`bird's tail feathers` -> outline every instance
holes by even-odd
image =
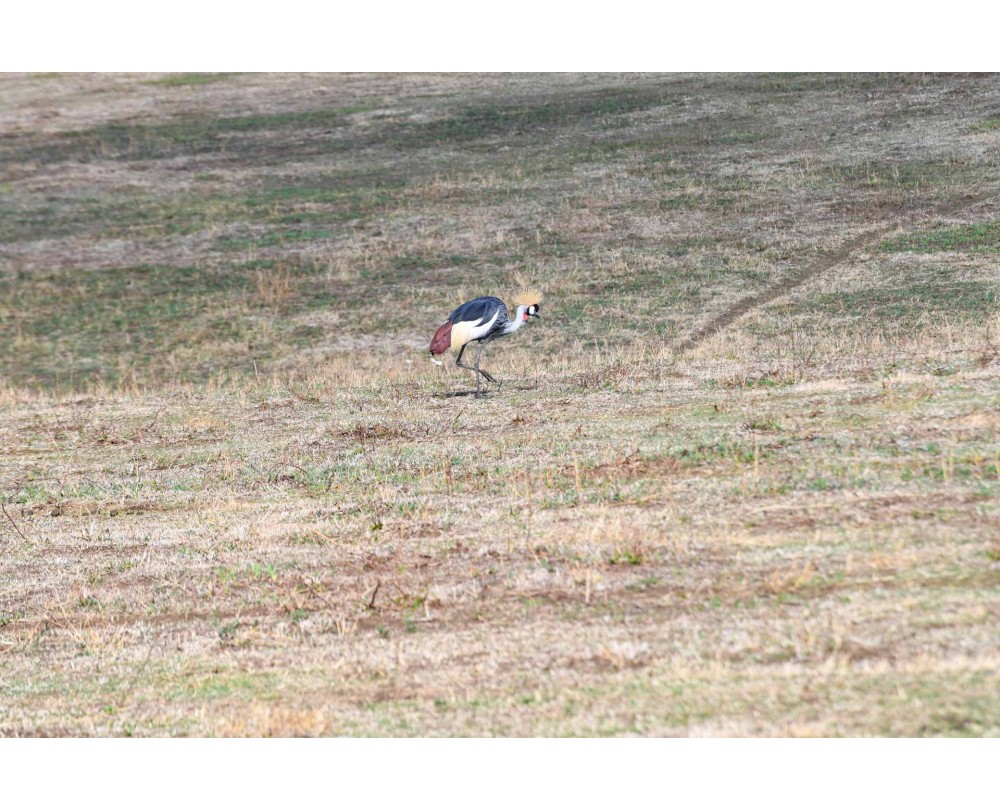
[[[430,344],[430,354],[435,355],[444,354],[451,346],[451,334],[452,324],[449,320],[437,330]]]

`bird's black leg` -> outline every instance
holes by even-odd
[[[480,343],[478,353],[477,351],[476,366],[476,371],[489,381],[499,386],[495,378],[489,373],[479,368],[480,358],[484,345]]]
[[[478,368],[473,366],[469,366],[461,363],[461,359],[465,349],[468,344],[463,345],[456,360],[456,365],[462,368],[471,370],[477,373],[476,382],[477,387],[476,396],[479,396],[480,386],[480,372]],[[480,344],[480,352],[482,348],[482,344]],[[477,363],[478,361],[478,355],[477,357]]]

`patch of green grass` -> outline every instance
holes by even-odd
[[[301,182],[264,187],[245,199],[245,205],[249,208],[269,208],[277,204],[324,204],[349,208],[362,208],[373,209],[395,202],[399,191],[408,185],[404,179],[393,177],[381,172],[358,173],[354,172],[340,173],[331,173],[317,177],[310,177],[308,183]]]
[[[666,454],[667,458],[678,460],[690,465],[697,465],[717,462],[725,460],[745,464],[755,461],[755,447],[725,439],[712,443],[702,443],[685,447],[672,447]],[[763,456],[762,450],[758,449],[756,453]]]
[[[146,124],[111,122],[86,129],[60,133],[43,140],[27,136],[13,136],[6,146],[7,159],[21,163],[33,162],[54,163],[67,161],[146,160],[224,152],[231,159],[270,163],[352,150],[362,146],[385,146],[393,148],[418,149],[444,143],[460,144],[495,137],[537,133],[547,129],[610,119],[668,103],[670,93],[666,88],[648,87],[555,95],[550,101],[516,104],[466,105],[436,120],[425,122],[403,121],[389,117],[347,139],[331,139],[323,133],[350,127],[349,115],[367,109],[370,105],[239,116],[213,117],[192,117],[164,123]],[[245,136],[271,132],[284,137],[284,149],[271,151],[266,142]],[[204,74],[184,74],[159,81],[171,85],[205,83]]]
[[[400,127],[392,139],[404,146],[428,145],[438,143],[462,143],[480,139],[531,134],[546,128],[571,126],[583,122],[593,125],[597,121],[673,103],[667,88],[626,88],[559,95],[541,103],[469,105],[435,121]]]
[[[626,565],[637,566],[642,564],[644,560],[644,555],[640,546],[634,546],[630,548],[616,548],[607,558],[608,563],[612,565]]]
[[[986,132],[1000,130],[1000,117],[990,117],[984,119],[970,127],[971,131],[976,132]]]
[[[46,196],[44,200],[24,199],[19,206],[0,209],[0,242],[11,243],[26,240],[48,239],[83,234],[112,238],[152,237],[189,234],[213,224],[226,223],[246,216],[247,211],[233,201],[210,197],[169,198],[131,194],[92,198]]]
[[[286,229],[279,231],[272,231],[257,237],[240,238],[236,237],[226,237],[218,239],[214,246],[218,251],[244,251],[251,248],[263,248],[281,246],[285,244],[331,238],[333,234],[331,230],[319,229]]]
[[[208,701],[230,698],[259,698],[273,696],[278,686],[278,679],[275,674],[263,672],[258,673],[226,674],[222,673],[205,676],[192,676],[183,682],[167,685],[171,700]]]
[[[806,488],[813,491],[818,492],[840,489],[840,485],[836,482],[828,478],[820,476],[809,480],[806,483]]]
[[[721,133],[715,140],[718,143],[729,145],[746,144],[758,143],[768,137],[763,133],[750,130],[732,130]]]
[[[456,266],[461,267],[471,266],[478,261],[476,257],[457,254],[442,255],[418,253],[399,255],[392,258],[392,265],[397,270],[404,270],[425,269]]]
[[[882,287],[862,290],[818,294],[810,297],[804,304],[806,310],[834,316],[881,321],[914,322],[934,313],[942,313],[984,316],[996,311],[998,304],[998,290],[996,285],[987,282],[954,280],[943,284],[925,283],[896,288]]]
[[[879,89],[887,90],[913,83],[915,79],[911,74],[874,74],[854,73],[850,74],[804,73],[789,72],[776,74],[742,74],[731,78],[732,83],[742,94],[761,95],[781,98],[785,93],[794,96],[806,93],[815,93],[820,91],[849,92],[859,93]]]
[[[826,167],[820,169],[813,174],[822,185],[832,185],[836,187],[845,185],[867,189],[882,187],[909,189],[915,189],[936,184],[947,178],[955,176],[959,168],[947,160],[913,161],[890,162],[881,160],[867,160],[856,164]]]
[[[926,232],[906,235],[883,241],[879,247],[881,251],[889,253],[905,252],[930,253],[949,251],[957,251],[973,253],[1000,253],[1000,221],[989,223],[980,223],[948,228],[939,228]]]
[[[177,73],[161,79],[151,80],[146,84],[171,87],[182,86],[194,86],[207,84],[221,81],[233,75],[230,73]]]
[[[697,209],[703,207],[704,203],[700,197],[694,195],[682,193],[673,196],[660,198],[657,203],[657,210],[680,210]]]
[[[259,161],[279,159],[262,143],[247,136],[268,132],[294,134],[298,136],[294,148],[289,138],[289,151],[281,156],[282,161],[320,154],[330,150],[329,140],[321,137],[305,138],[302,133],[344,128],[348,123],[343,113],[335,109],[317,109],[308,111],[241,116],[192,118],[165,123],[139,124],[111,122],[86,129],[59,133],[43,140],[20,135],[8,140],[6,159],[20,163],[37,162],[42,163],[157,160],[185,155],[199,155],[224,152],[234,158]]]
[[[223,268],[148,266],[95,270],[80,274],[61,270],[0,278],[0,341],[12,350],[0,354],[0,377],[58,387],[97,381],[115,383],[127,377],[140,381],[162,377],[182,357],[178,370],[182,379],[201,379],[230,366],[263,361],[281,346],[314,340],[315,334],[293,320],[294,313],[329,305],[329,294],[299,283],[318,271],[310,265],[269,270],[234,264]]]
[[[117,192],[101,196],[53,195],[23,197],[16,205],[0,203],[0,244],[84,234],[106,238],[154,238],[195,233],[209,228],[242,223],[249,225],[331,225],[391,211],[401,204],[405,182],[377,174],[344,173],[327,175],[311,182],[265,188],[242,197],[200,193],[166,196],[153,193]],[[331,232],[321,228],[308,229],[289,229],[264,237],[257,246],[277,245],[287,241],[327,237]],[[240,249],[256,246],[252,240],[235,240]]]

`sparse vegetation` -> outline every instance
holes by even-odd
[[[288,76],[181,74],[162,76],[4,76],[0,158],[0,735],[1000,735],[1000,688],[995,627],[1000,616],[1000,417],[1000,322],[995,152],[982,146],[993,134],[1000,84],[993,76]],[[542,320],[490,356],[503,391],[475,401],[458,369],[428,363],[429,334],[456,303],[481,292],[509,297],[526,280],[546,291]],[[47,115],[72,87],[72,115]],[[129,103],[137,92],[156,102],[138,115]]]

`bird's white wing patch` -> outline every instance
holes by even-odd
[[[491,319],[480,325],[475,321],[460,322],[452,325],[451,334],[451,348],[456,350],[468,343],[484,336],[488,333],[497,319],[500,312],[498,308],[494,313]]]

